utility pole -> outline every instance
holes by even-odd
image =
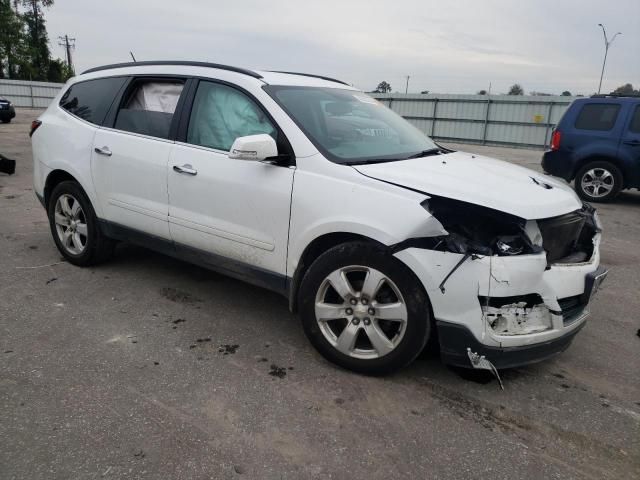
[[[617,32],[611,39],[608,39],[605,28],[603,24],[598,24],[602,29],[604,38],[605,48],[605,52],[602,69],[601,74],[598,91],[598,94],[600,94],[603,77],[607,56],[608,50],[610,46],[613,42],[617,36],[622,34],[621,32]]]
[[[66,60],[67,66],[69,70],[72,75],[74,74],[73,62],[72,61],[71,50],[75,48],[75,38],[69,38],[67,34],[63,36],[58,36],[59,42],[57,44],[65,48]]]
[[[406,77],[406,83],[405,94],[409,93],[408,92],[408,86],[410,77],[408,74]]]

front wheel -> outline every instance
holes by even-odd
[[[428,298],[420,282],[410,269],[380,246],[363,242],[353,242],[336,246],[321,255],[309,268],[303,279],[299,292],[300,315],[306,335],[319,352],[330,361],[347,369],[366,374],[385,374],[404,367],[414,360],[425,347],[431,331],[431,318]]]
[[[616,197],[622,188],[623,184],[623,179],[622,174],[618,168],[610,162],[604,161],[595,161],[584,165],[578,172],[575,179],[575,190],[582,199],[592,202],[606,202],[611,200]]]

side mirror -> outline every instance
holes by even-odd
[[[232,159],[259,161],[278,156],[277,146],[275,141],[269,134],[259,134],[236,138],[231,147],[228,157]]]

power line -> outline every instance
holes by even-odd
[[[71,50],[75,48],[75,44],[76,38],[71,38],[66,34],[63,36],[58,36],[59,42],[57,44],[65,48],[66,62],[67,66],[72,74],[74,73],[73,63],[71,54]]]

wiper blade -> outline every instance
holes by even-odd
[[[439,155],[442,151],[441,149],[436,147],[436,148],[429,149],[415,154],[408,157],[405,158],[407,159],[412,159],[425,157],[435,155]]]
[[[345,164],[352,166],[363,165],[379,163],[394,162],[394,161],[405,160],[403,159],[365,159],[367,160],[352,161]]]

